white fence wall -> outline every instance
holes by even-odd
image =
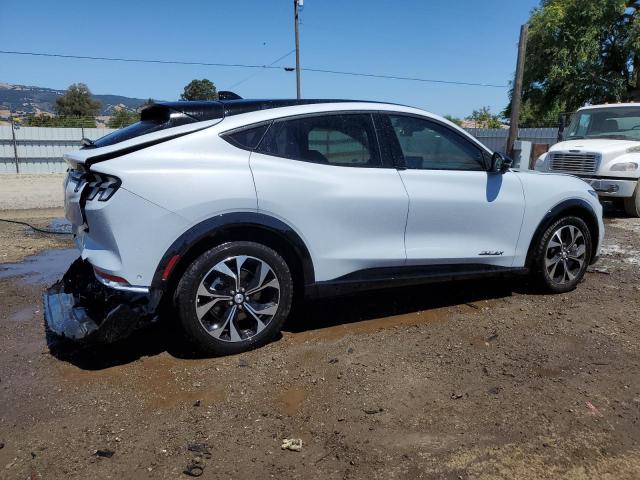
[[[66,165],[62,158],[63,153],[79,148],[81,139],[85,137],[94,140],[113,131],[113,129],[101,128],[61,128],[39,127],[15,127],[15,149],[14,147],[12,126],[0,126],[0,173],[62,173],[66,171]]]
[[[468,132],[493,151],[498,151],[502,152],[506,151],[506,146],[509,129],[467,129]],[[524,141],[528,141],[539,144],[547,144],[552,145],[557,143],[558,128],[524,128],[519,130],[518,140]]]
[[[113,129],[101,128],[61,128],[39,127],[15,127],[15,133],[17,156],[17,162],[15,153],[11,126],[0,126],[0,173],[61,173],[66,171],[66,165],[62,159],[62,155],[67,151],[79,148],[81,139],[85,137],[94,140],[113,131]],[[492,150],[505,151],[508,133],[507,129],[467,129],[470,133]],[[518,139],[535,143],[553,144],[557,142],[558,128],[529,128],[520,130]]]

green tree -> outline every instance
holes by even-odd
[[[96,123],[94,117],[83,117],[75,116],[63,117],[44,114],[46,113],[40,113],[38,114],[31,114],[26,117],[23,122],[25,126],[48,127],[73,127],[77,128],[81,127],[88,128],[92,128],[96,127]]]
[[[462,119],[459,118],[449,114],[447,114],[443,117],[455,124],[459,126],[462,126]]]
[[[112,128],[122,128],[132,124],[140,120],[140,114],[136,112],[130,111],[124,108],[118,108],[109,119],[107,123],[107,127]]]
[[[533,10],[529,22],[529,37],[525,62],[523,90],[523,104],[521,120],[523,124],[547,123],[552,115],[565,111],[573,111],[586,104],[614,102],[640,98],[640,0],[600,0],[596,1],[574,0],[541,0],[540,6]],[[511,113],[509,105],[504,112],[506,117]]]
[[[93,98],[91,93],[86,85],[81,83],[71,85],[63,95],[57,98],[54,108],[55,113],[62,117],[86,117],[93,118],[98,114],[101,107],[101,103]]]
[[[194,79],[189,84],[184,87],[184,91],[181,95],[181,100],[218,100],[218,94],[214,83],[207,79],[198,80]]]
[[[486,128],[490,129],[502,127],[502,123],[500,120],[500,116],[491,113],[490,107],[485,106],[473,111],[471,115],[467,117],[467,120],[475,122],[476,128]]]

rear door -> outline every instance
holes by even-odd
[[[521,182],[513,171],[500,174],[486,172],[488,155],[476,144],[461,133],[443,124],[424,117],[396,114],[384,115],[388,146],[397,162],[404,166],[400,174],[410,198],[410,204],[406,230],[407,265],[454,264],[512,266],[524,212],[524,196]]]
[[[405,262],[404,233],[408,207],[408,197],[397,170],[390,164],[384,164],[379,151],[372,116],[368,113],[337,112],[328,114],[292,117],[274,121],[251,156],[250,163],[256,187],[259,211],[282,220],[296,230],[308,247],[313,260],[317,281],[331,280],[353,272],[375,267],[400,266]]]

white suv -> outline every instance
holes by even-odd
[[[70,166],[65,195],[66,216],[72,223],[81,257],[45,296],[45,316],[52,332],[74,339],[113,340],[156,318],[158,311],[174,306],[185,333],[202,349],[213,354],[228,354],[263,345],[281,329],[294,299],[343,294],[362,290],[445,280],[531,272],[548,291],[564,292],[574,288],[596,257],[604,234],[601,208],[595,192],[584,182],[571,176],[511,171],[509,160],[490,151],[464,131],[444,119],[414,108],[380,103],[308,100],[232,101],[163,103],[143,110],[141,122],[115,132],[64,156]]]

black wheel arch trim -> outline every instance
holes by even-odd
[[[164,254],[157,267],[151,285],[151,290],[164,290],[168,283],[162,276],[171,259],[177,255],[180,259],[171,271],[173,272],[191,248],[203,241],[221,234],[225,229],[234,228],[256,228],[264,230],[277,236],[292,248],[301,265],[304,285],[311,285],[315,283],[315,273],[311,256],[305,243],[295,230],[283,221],[266,214],[255,212],[231,212],[214,216],[195,225],[178,237]]]
[[[591,232],[592,236],[592,241],[591,264],[597,260],[596,254],[600,231],[598,218],[592,206],[587,201],[577,198],[565,200],[557,204],[548,211],[540,222],[530,242],[525,265],[530,268],[533,259],[532,254],[534,247],[540,239],[544,232],[552,222],[560,217],[563,213],[578,209],[586,213],[590,216],[591,223],[594,230]]]

